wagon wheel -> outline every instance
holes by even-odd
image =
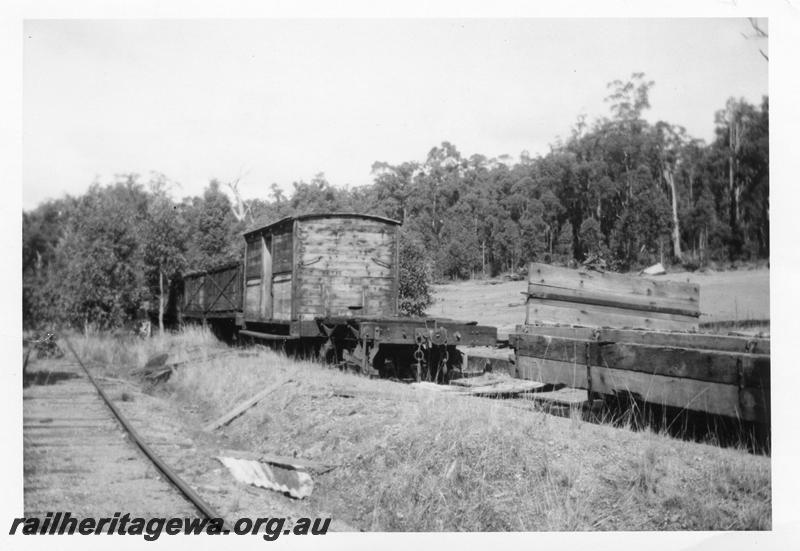
[[[463,365],[463,353],[454,346],[447,346],[447,370],[443,378],[443,383],[449,383],[451,379],[459,378],[461,375]]]
[[[419,343],[413,354],[414,362],[412,365],[412,367],[415,377],[416,382],[422,382],[423,366],[425,366],[425,372],[427,372],[427,362],[425,362],[425,355],[420,344]]]
[[[337,357],[336,359],[335,346],[333,340],[329,338],[324,342],[320,348],[319,353],[319,357],[321,361],[327,364],[331,364],[336,363]]]
[[[343,365],[344,368],[366,376],[372,376],[376,374],[373,364],[377,349],[371,350],[369,344],[360,340],[351,350],[346,348],[342,351]]]
[[[396,359],[391,357],[385,357],[379,356],[376,360],[377,369],[383,378],[395,379],[395,380],[399,379],[399,376]]]

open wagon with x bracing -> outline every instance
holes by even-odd
[[[496,346],[497,329],[475,323],[439,318],[412,318],[399,316],[399,221],[363,214],[329,213],[294,216],[244,232],[244,262],[184,276],[183,318],[203,321],[242,338],[288,343],[315,350],[330,360],[345,364],[366,374],[417,380],[444,380],[457,374],[462,366],[462,357],[456,346]]]

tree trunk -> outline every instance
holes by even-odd
[[[734,251],[730,252],[739,255],[740,249],[740,237],[739,233],[740,215],[740,209],[739,202],[741,191],[741,184],[737,184],[735,178],[736,166],[738,154],[741,148],[742,138],[745,129],[743,119],[737,122],[735,113],[732,109],[729,113],[729,148],[730,152],[729,167],[729,198],[730,202],[729,215],[729,222],[734,238]]]
[[[682,254],[680,236],[680,231],[677,201],[677,193],[673,174],[669,169],[664,169],[663,172],[664,177],[670,187],[672,201],[673,233],[672,237],[673,241],[673,252],[675,257],[678,261],[682,261]]]
[[[729,161],[729,196],[731,203],[729,210],[729,221],[731,228],[735,228],[737,224],[737,219],[736,215],[738,211],[738,208],[736,204],[736,200],[734,176],[734,153],[732,149]]]
[[[485,239],[482,243],[481,247],[482,255],[482,275],[483,279],[486,279],[486,264],[485,243]]]
[[[739,194],[735,181],[734,174],[734,164],[735,160],[733,154],[730,159],[729,168],[729,223],[733,239],[733,246],[728,250],[731,261],[739,255],[741,249],[739,225],[739,216],[738,218],[739,208],[738,202]]]
[[[708,230],[706,226],[701,230],[700,237],[700,258],[703,263],[707,260],[707,252],[706,252],[708,240]]]
[[[246,222],[248,215],[248,209],[238,189],[239,180],[238,179],[234,182],[230,182],[226,185],[231,189],[234,197],[234,201],[231,205],[231,211],[235,218],[240,222]]]
[[[159,268],[159,314],[158,312],[159,329],[160,335],[164,335],[164,325],[163,321],[165,305],[164,288],[164,278],[163,271]]]
[[[738,184],[734,189],[735,208],[736,220],[738,225],[742,217],[741,216],[740,203],[741,205],[741,195],[742,187]]]

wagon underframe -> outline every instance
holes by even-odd
[[[320,355],[334,362],[339,362],[365,374],[399,378],[414,378],[418,380],[442,380],[461,370],[462,357],[456,346],[495,346],[497,342],[497,329],[492,327],[438,318],[398,318],[320,317],[313,320],[287,323],[282,325],[256,326],[244,323],[244,328],[239,331],[239,335],[267,341],[316,343]]]

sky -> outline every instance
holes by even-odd
[[[683,125],[691,136],[712,140],[715,114],[732,95],[758,104],[768,92],[768,64],[758,50],[768,51],[766,40],[744,39],[753,31],[746,19],[515,19],[511,19],[189,20],[25,20],[23,31],[23,209],[30,209],[46,199],[83,193],[92,182],[110,183],[116,174],[161,172],[176,183],[175,197],[198,195],[213,177],[225,183],[237,179],[244,198],[267,198],[272,182],[289,192],[293,181],[308,181],[320,172],[337,187],[370,184],[372,163],[423,160],[430,148],[448,140],[464,155],[545,154],[560,135],[565,138],[581,113],[591,120],[608,114],[607,83],[641,71],[654,81],[647,118]]]

